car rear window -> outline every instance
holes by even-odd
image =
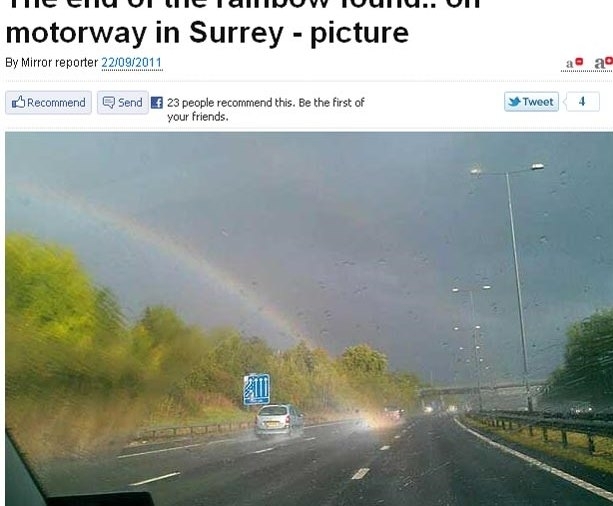
[[[287,414],[287,408],[284,406],[266,406],[261,409],[259,413],[261,415],[283,415]]]

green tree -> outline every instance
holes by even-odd
[[[567,331],[568,340],[565,353],[563,366],[559,368],[550,376],[547,397],[551,399],[584,400],[590,400],[595,404],[610,405],[613,400],[613,308],[596,312],[584,320],[571,324]]]
[[[347,373],[351,374],[372,376],[381,375],[385,373],[387,369],[387,357],[382,353],[372,348],[366,344],[360,344],[352,347],[346,348],[341,357],[341,362]]]
[[[133,330],[133,348],[145,368],[147,377],[151,378],[159,388],[172,387],[179,381],[183,380],[208,352],[209,348],[203,332],[199,328],[185,324],[173,309],[159,305],[145,308],[142,317]]]
[[[90,343],[94,333],[96,322],[96,292],[89,278],[72,252],[54,245],[42,243],[31,237],[17,234],[9,234],[6,239],[5,277],[6,301],[5,309],[7,317],[18,317],[22,323],[49,339],[69,342],[76,345],[86,345]]]

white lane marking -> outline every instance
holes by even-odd
[[[127,458],[145,455],[165,452],[195,447],[201,446],[207,443],[200,443],[196,444],[182,446],[167,448],[155,450],[152,450],[144,452],[120,455],[116,457],[119,459]]]
[[[354,420],[342,420],[344,421],[328,422],[306,426],[305,425],[304,430],[308,430],[308,429],[326,426],[336,425],[343,424],[352,423],[356,421]]]
[[[276,447],[271,447],[269,448],[268,448],[252,452],[250,453],[254,454],[258,454],[274,450],[275,448]]]
[[[236,438],[228,438],[226,439],[216,440],[206,443],[207,445],[211,445],[221,443],[233,441],[235,441],[238,439]]]
[[[165,479],[171,477],[176,476],[180,474],[180,472],[174,472],[162,476],[156,477],[146,480],[130,484],[129,486],[138,486]]]
[[[575,485],[606,499],[613,503],[613,493],[576,477],[554,467],[548,465],[534,458],[500,444],[467,427],[454,418],[454,421],[462,428],[473,435],[502,451],[515,456],[541,469],[559,477]]]
[[[369,468],[360,468],[352,477],[351,479],[354,480],[360,480],[369,472]]]
[[[390,449],[390,446],[389,445],[385,445],[381,447],[380,450],[383,451]]]
[[[396,439],[398,439],[402,436],[398,435],[395,435],[394,438]]]
[[[406,433],[407,431],[407,429],[403,429],[402,432],[402,433]]]
[[[310,438],[305,438],[304,441],[311,441],[317,439],[317,437],[308,437]]]

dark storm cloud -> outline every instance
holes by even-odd
[[[174,238],[216,266],[227,271],[307,331],[312,340],[337,353],[350,344],[366,341],[387,353],[393,367],[412,369],[443,381],[468,374],[456,357],[469,342],[469,332],[453,332],[453,325],[470,328],[468,297],[451,293],[452,286],[473,287],[490,283],[491,291],[475,293],[477,318],[483,329],[482,344],[485,359],[497,377],[518,377],[521,370],[517,309],[504,177],[470,177],[469,168],[478,162],[485,172],[523,169],[535,161],[546,163],[546,170],[511,177],[532,377],[544,377],[560,362],[567,324],[613,302],[613,205],[609,194],[613,184],[613,137],[609,134],[403,134],[390,133],[198,134],[95,134],[8,134],[6,145],[7,230],[26,231],[65,243],[76,250],[99,283],[112,287],[133,316],[146,304],[162,302],[177,308],[187,319],[207,326],[231,323],[247,333],[265,335],[275,347],[289,344],[271,323],[246,310],[239,299],[213,291],[180,263],[97,221],[95,216],[81,216],[59,202],[28,195],[27,185],[65,192],[135,221],[163,237]]]

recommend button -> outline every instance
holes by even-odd
[[[92,108],[92,100],[90,91],[7,91],[5,95],[5,110],[6,114],[55,114],[59,115],[72,114],[91,114]]]

